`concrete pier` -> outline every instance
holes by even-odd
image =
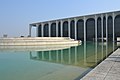
[[[34,38],[30,37],[26,37],[22,38],[0,38],[0,46],[36,46],[51,45],[67,45],[74,44],[79,45],[79,41],[75,41],[74,39],[71,39],[67,37],[32,37]]]
[[[114,52],[107,58],[96,67],[85,76],[80,80],[120,80],[120,48],[119,48]]]

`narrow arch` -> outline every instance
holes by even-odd
[[[43,34],[44,37],[49,37],[49,29],[48,24],[45,24],[43,30],[44,31]]]
[[[66,22],[63,22],[63,37],[68,37],[68,21],[64,21]]]
[[[77,21],[77,40],[81,40],[84,41],[84,21],[81,19]]]
[[[86,22],[86,41],[93,41],[91,40],[95,39],[95,19],[91,18],[89,18]]]
[[[58,26],[58,37],[61,37],[61,23],[59,21]]]
[[[120,37],[120,15],[117,15],[115,18],[115,39],[117,39],[117,37]]]
[[[56,23],[52,23],[51,26],[51,37],[56,37]]]
[[[102,18],[98,17],[97,22],[97,37],[100,38],[102,37],[101,31],[102,33],[101,28],[101,19]]]
[[[103,20],[103,37],[106,37],[106,19],[104,15]]]
[[[42,32],[41,25],[39,25],[38,30],[38,37],[42,37]]]
[[[70,38],[75,39],[75,21],[73,19],[70,23]]]
[[[108,41],[112,41],[113,39],[113,20],[112,16],[109,16],[107,21],[108,29]]]

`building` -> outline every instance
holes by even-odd
[[[32,27],[36,27],[37,31],[37,37],[69,37],[76,40],[88,41],[95,40],[93,41],[98,41],[98,39],[102,40],[102,42],[105,38],[107,42],[108,41],[116,41],[118,36],[119,38],[120,36],[120,11],[115,11],[111,12],[101,13],[88,15],[73,17],[67,18],[54,20],[42,22],[33,23],[29,25],[29,36],[31,36],[31,29]]]

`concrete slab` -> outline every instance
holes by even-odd
[[[112,54],[97,66],[85,76],[80,80],[120,80],[120,48],[118,49],[114,52],[112,53],[114,54]]]

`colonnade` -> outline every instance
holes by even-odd
[[[53,34],[52,33],[51,29],[53,29],[51,25],[54,23],[55,25],[55,35],[54,37],[68,37],[72,38],[76,40],[82,39],[83,38],[84,43],[85,42],[88,41],[89,38],[93,39],[95,39],[93,40],[97,42],[99,37],[103,42],[105,37],[106,41],[108,41],[109,35],[113,35],[112,36],[111,38],[114,43],[115,39],[115,19],[117,16],[118,15],[119,18],[120,13],[115,14],[117,13],[113,12],[112,13],[96,14],[94,15],[84,16],[69,18],[56,20],[44,22],[32,24],[30,24],[29,30],[29,34],[31,37],[31,29],[33,25],[36,27],[37,31],[36,36],[41,37],[45,37],[44,30],[45,32],[44,28],[47,23],[48,25],[48,31],[47,31],[49,35],[49,36],[45,36],[48,37],[52,37],[54,36],[50,36]],[[72,29],[73,29],[72,26],[75,28],[74,29],[74,37],[71,37]],[[76,30],[80,27],[83,27],[83,30],[80,32],[84,34],[79,34],[80,30]],[[100,24],[98,24],[98,17],[100,20]],[[81,21],[81,22],[79,25],[78,23],[80,19]],[[74,27],[73,25],[72,22],[73,20],[74,22]],[[112,20],[110,23],[109,20]],[[67,22],[66,24],[65,26],[65,22]],[[112,28],[111,30],[108,28]],[[82,25],[84,26],[79,26]],[[100,35],[102,36],[97,36]],[[119,27],[118,29],[120,29]],[[91,32],[91,36],[90,34]],[[82,37],[80,36],[84,36]],[[111,24],[113,25],[110,25]],[[113,27],[110,27],[111,26]],[[99,32],[101,33],[98,33]],[[81,38],[78,38],[79,37]]]
[[[112,48],[116,47],[114,46],[116,45],[108,44],[107,42],[107,45],[104,45],[104,43],[97,43],[93,44],[90,46],[89,44],[85,43],[84,44],[84,45],[73,47],[66,49],[58,50],[44,51],[40,51],[36,52],[36,56],[34,52],[33,54],[34,54],[33,56],[31,51],[30,56],[30,58],[34,60],[37,60],[51,62],[55,63],[66,64],[80,66],[86,65],[86,66],[90,64],[91,62],[95,64],[97,63],[105,57],[107,57],[109,53],[113,51]],[[88,51],[91,50],[88,48],[92,47],[92,52]]]

